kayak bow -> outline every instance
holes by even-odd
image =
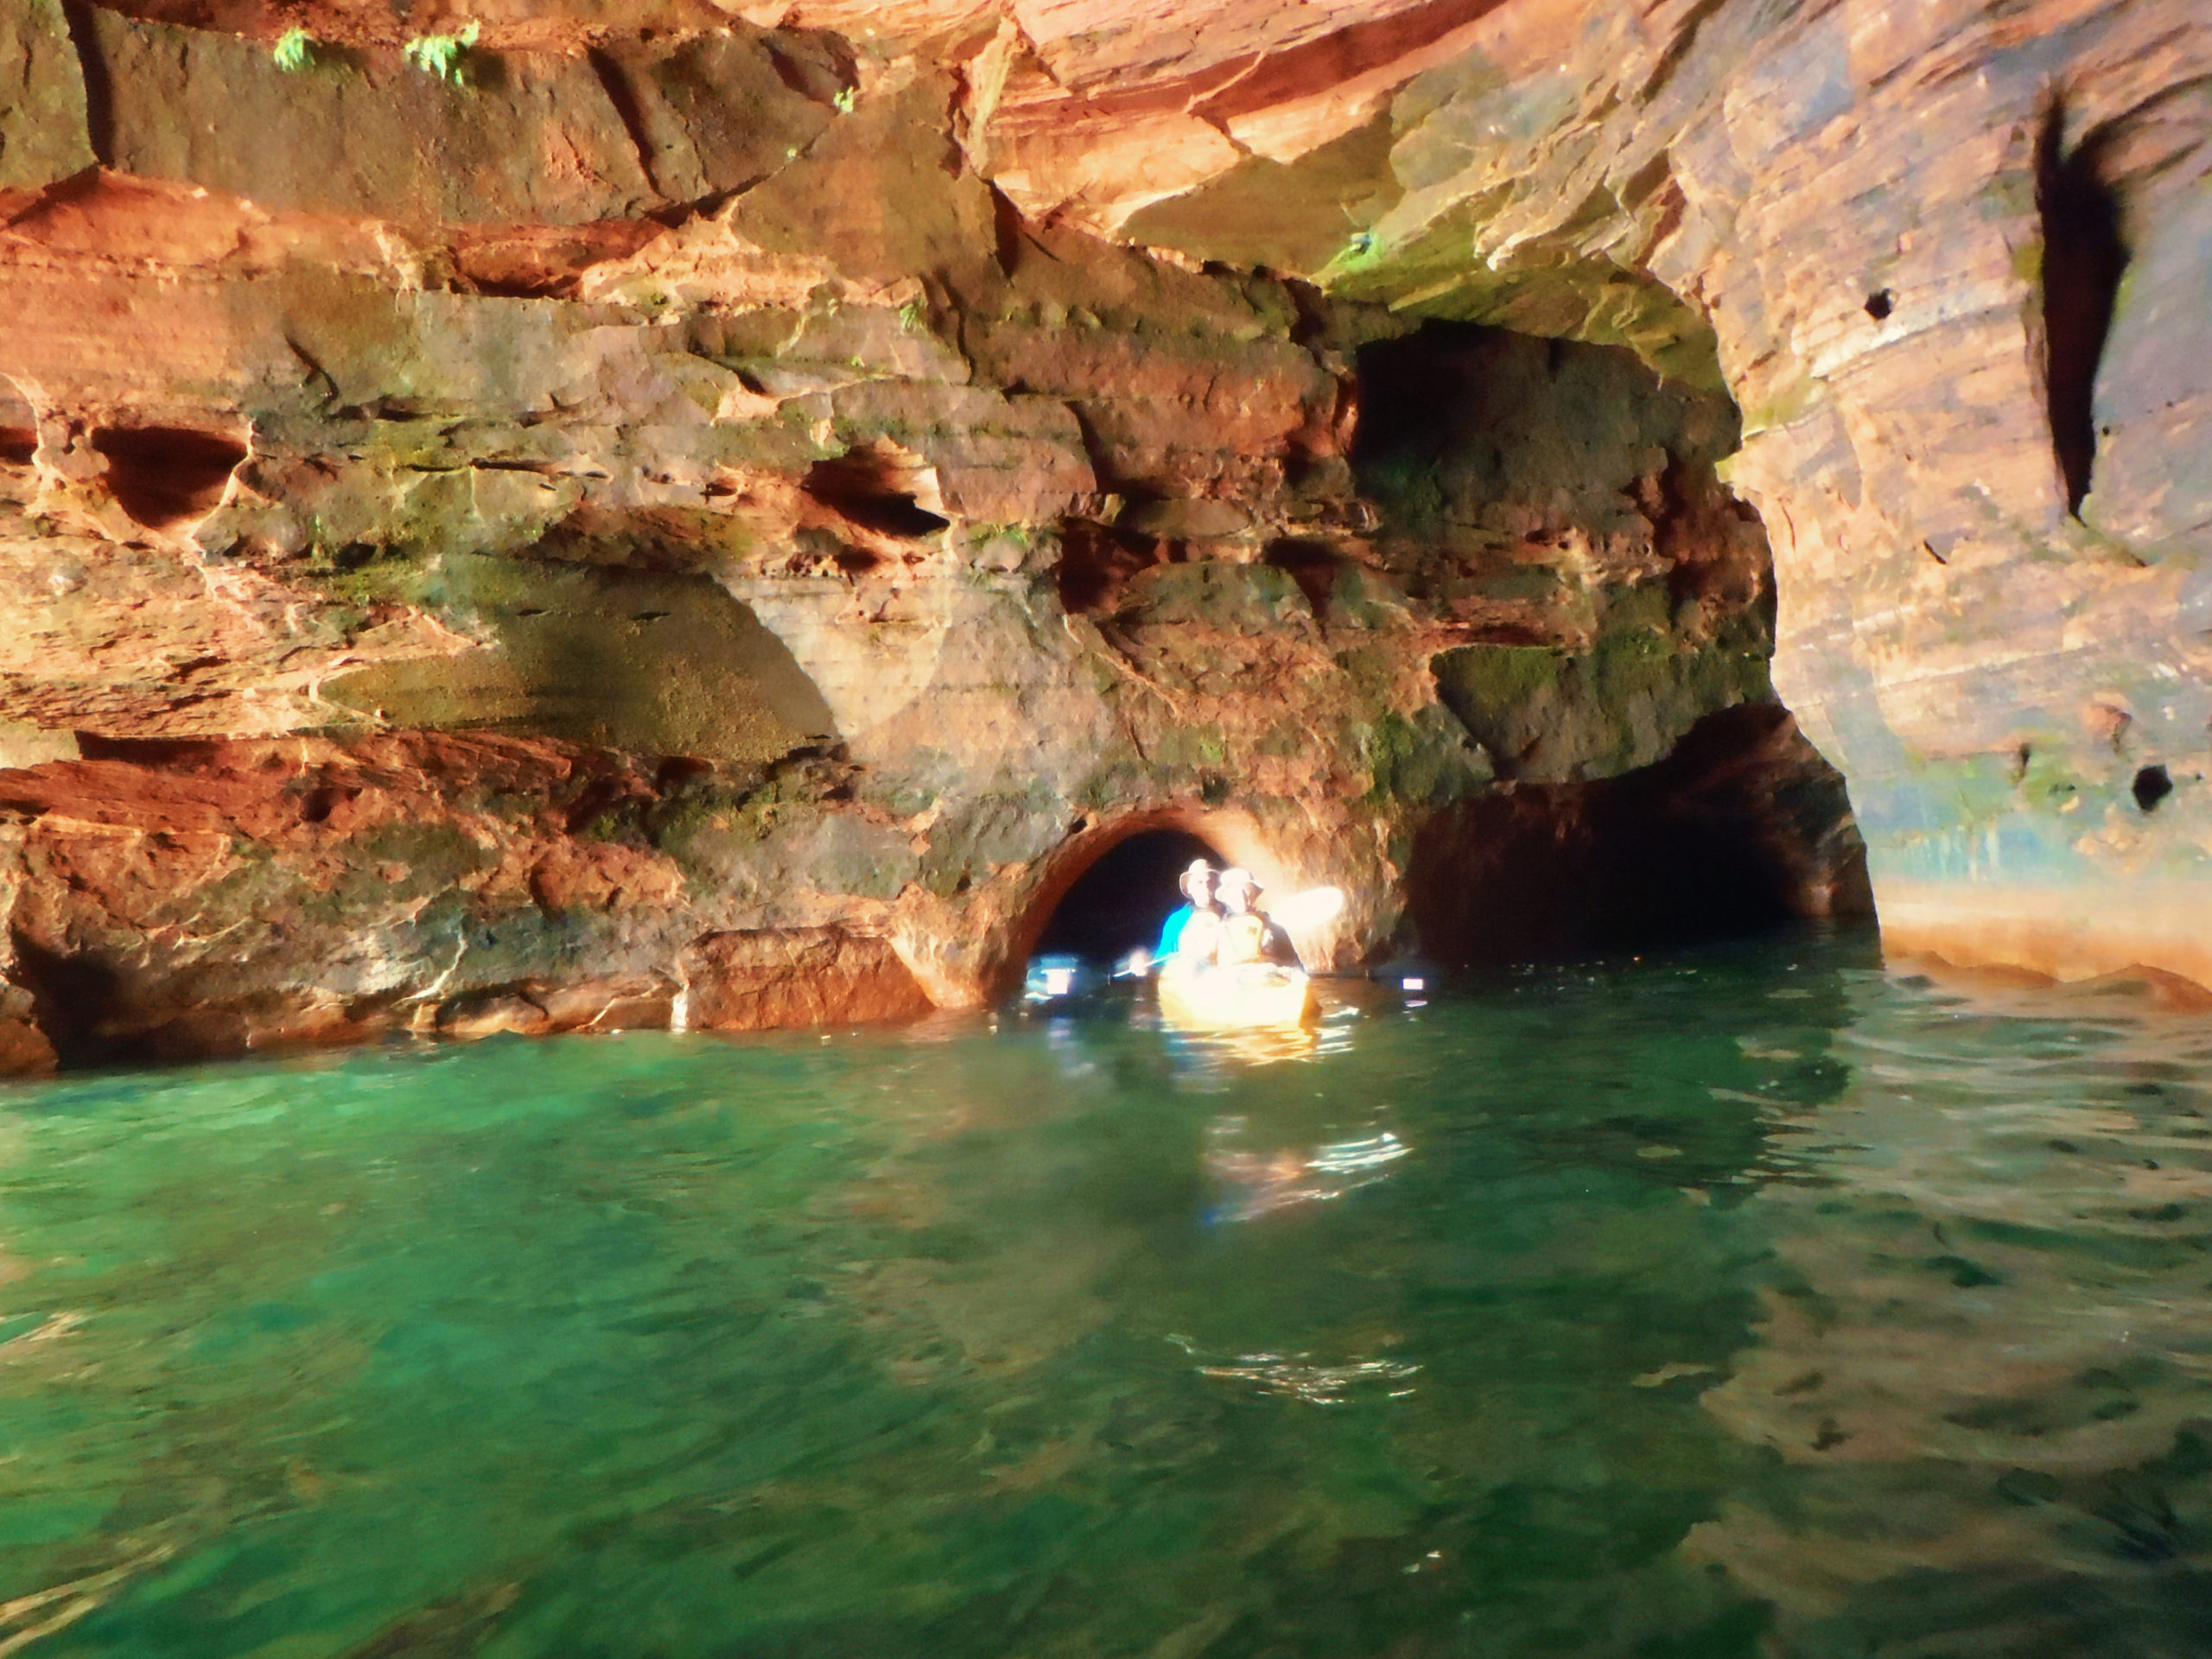
[[[1263,963],[1225,965],[1173,960],[1160,969],[1158,984],[1160,1011],[1168,1022],[1185,1028],[1221,1031],[1303,1025],[1315,1011],[1315,994],[1309,976],[1299,969]]]

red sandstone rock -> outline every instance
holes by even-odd
[[[532,988],[531,1000],[544,1010],[551,1029],[566,1032],[609,1032],[636,1029],[667,1029],[671,1024],[678,986],[653,976],[630,976],[585,979],[559,985]]]
[[[797,1026],[861,1024],[914,1018],[930,1010],[931,1002],[887,939],[852,936],[836,927],[712,934],[700,940],[685,956],[684,1025],[691,1029],[746,1031]]]
[[[1778,585],[1780,689],[1852,784],[1892,938],[2074,974],[2136,961],[2212,977],[2200,949],[2205,718],[2193,551],[2204,531],[2195,355],[2170,348],[2200,309],[2203,37],[2152,0],[2050,0],[2016,16],[1850,4],[1783,19],[1734,0],[1623,10],[1510,0],[750,6],[486,7],[477,84],[454,90],[404,67],[395,48],[447,14],[312,4],[283,10],[360,62],[289,77],[269,61],[277,14],[244,0],[156,0],[1,26],[0,305],[40,326],[0,333],[0,578],[22,624],[0,656],[0,758],[45,764],[1,774],[25,984],[98,983],[64,1051],[169,1031],[178,1046],[369,1030],[490,996],[539,1007],[589,984],[647,1021],[702,938],[823,928],[889,939],[932,1001],[970,1004],[1002,989],[1052,893],[1090,849],[1141,823],[1207,823],[1287,882],[1335,880],[1352,895],[1329,956],[1350,961],[1396,925],[1415,838],[1493,788],[1582,790],[1653,765],[1716,713],[1767,698],[1762,665]],[[1841,804],[1819,822],[1771,817],[1802,908],[1849,887]],[[1814,777],[1802,752],[1749,746],[1745,800]],[[1572,348],[1409,330],[1426,315],[1596,344]],[[2118,251],[2129,263],[2101,356],[2082,330]],[[93,131],[77,54],[89,51],[111,107]],[[1389,381],[1393,351],[1459,381]]]
[[[435,1026],[440,1035],[467,1041],[503,1033],[530,1035],[544,1033],[552,1025],[545,1009],[519,995],[494,995],[450,1006],[440,1011]]]

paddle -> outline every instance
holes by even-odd
[[[1316,927],[1332,920],[1344,910],[1347,898],[1342,889],[1332,885],[1300,890],[1265,906],[1268,914],[1286,930],[1302,931]]]

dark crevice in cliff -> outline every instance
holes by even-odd
[[[86,0],[62,0],[62,9],[71,41],[77,57],[86,99],[87,139],[93,154],[102,166],[114,166],[115,133],[112,88],[106,61],[100,50],[93,18],[94,7]]]
[[[1461,717],[1480,731],[1492,716],[1533,699],[1534,714],[1508,717],[1518,737],[1503,747],[1484,737],[1504,776],[1516,773],[1521,747],[1534,740],[1551,756],[1537,770],[1558,777],[1565,753],[1556,729],[1579,709],[1625,709],[1656,696],[1674,703],[1670,726],[1726,702],[1771,700],[1761,665],[1773,649],[1772,557],[1759,517],[1720,480],[1719,464],[1736,447],[1741,418],[1726,397],[1667,381],[1626,349],[1432,319],[1411,333],[1358,348],[1351,474],[1374,524],[1359,555],[1455,624],[1473,654]],[[1307,570],[1300,585],[1332,594],[1350,560],[1333,571]],[[1664,741],[1637,745],[1646,760],[1663,752]]]
[[[1225,861],[1204,839],[1185,830],[1162,829],[1141,831],[1109,848],[1076,880],[1058,902],[1037,941],[1035,955],[1068,954],[1101,963],[1118,961],[1136,949],[1153,946],[1167,914],[1182,902],[1176,882],[1192,861],[1205,858],[1218,867]]]
[[[2063,100],[2054,100],[2046,113],[2036,149],[2036,194],[2043,240],[2043,290],[2047,406],[2052,444],[2066,491],[2068,512],[2077,517],[2089,491],[2096,448],[2094,400],[2096,374],[2111,325],[2128,254],[2120,237],[2119,201],[2101,176],[2101,158],[2110,137],[2108,130],[2094,130],[2069,149],[2065,143],[2066,112]]]
[[[1063,404],[1073,419],[1084,452],[1099,489],[1129,495],[1141,493],[1137,481],[1122,477],[1116,466],[1113,448],[1100,433],[1096,420],[1079,399],[1068,399]],[[1008,387],[1008,396],[1025,394],[1028,388],[1018,381]]]
[[[1291,539],[1271,543],[1263,555],[1263,563],[1288,575],[1306,599],[1317,620],[1326,622],[1331,600],[1344,558],[1328,546],[1316,542]]]
[[[994,256],[1002,276],[1010,281],[1016,277],[1023,263],[1033,255],[1050,258],[1050,254],[1030,232],[1021,211],[995,183],[988,188],[993,216]]]
[[[586,52],[586,59],[631,142],[640,172],[656,194],[664,195],[667,194],[655,170],[653,145],[644,118],[636,92],[620,65],[604,49],[594,48]]]
[[[1656,99],[1694,47],[1702,27],[1722,6],[1725,0],[1696,0],[1675,24],[1675,35],[1661,54],[1637,95],[1638,103],[1648,105]]]
[[[1112,612],[1130,580],[1143,571],[1173,561],[1175,550],[1163,539],[1085,520],[1073,520],[1064,527],[1061,555],[1052,570],[1063,609],[1071,615]]]
[[[2163,764],[2155,764],[2139,769],[2132,782],[2132,794],[2139,810],[2146,813],[2154,810],[2164,799],[2172,792],[2174,786],[2167,768]]]
[[[110,493],[136,523],[151,529],[165,529],[200,518],[219,504],[232,471],[248,457],[245,446],[229,435],[177,427],[149,426],[104,429],[92,434],[92,446],[107,462],[105,482]]]
[[[1470,324],[1429,320],[1411,335],[1363,345],[1357,353],[1357,417],[1350,458],[1364,494],[1388,498],[1402,492],[1414,470],[1434,464],[1452,445],[1452,415],[1464,401],[1456,350],[1478,344],[1488,332]]]

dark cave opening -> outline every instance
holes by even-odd
[[[1681,598],[1699,597],[1738,612],[1770,581],[1770,556],[1758,516],[1720,480],[1718,468],[1740,442],[1741,416],[1726,393],[1667,378],[1628,346],[1537,336],[1491,326],[1429,318],[1409,333],[1360,345],[1357,352],[1356,422],[1349,458],[1357,492],[1375,515],[1370,556],[1423,597],[1483,614],[1484,631],[1559,635],[1558,620],[1543,617],[1541,570],[1577,535],[1600,541],[1627,528],[1649,536]]]
[[[905,481],[899,467],[863,450],[814,464],[806,474],[803,486],[808,495],[862,528],[901,539],[919,539],[948,528],[948,519],[921,506],[914,494],[901,486]]]
[[[1061,556],[1052,569],[1063,609],[1071,615],[1110,612],[1132,578],[1157,565],[1172,562],[1179,550],[1162,538],[1081,520],[1071,520],[1064,533]]]
[[[31,406],[10,381],[0,377],[0,464],[25,467],[33,463],[39,442],[36,416]]]
[[[111,967],[92,953],[64,954],[16,930],[10,937],[18,980],[31,994],[38,1024],[65,1066],[90,1065],[136,1057],[136,1047],[111,1040],[100,1028],[102,1019],[114,1008],[119,995],[118,976]]]
[[[232,472],[248,457],[246,446],[227,434],[177,427],[110,428],[93,433],[91,445],[107,461],[106,486],[110,493],[136,523],[150,529],[165,529],[204,517],[220,504]]]
[[[1058,901],[1032,951],[1033,956],[1071,955],[1101,965],[1118,961],[1136,949],[1154,946],[1167,915],[1183,902],[1177,884],[1181,873],[1193,860],[1205,858],[1219,867],[1227,861],[1201,837],[1186,831],[1162,829],[1141,831],[1114,845],[1083,872]]]
[[[1771,553],[1759,517],[1728,488],[1719,467],[1740,439],[1741,416],[1726,394],[1667,379],[1630,349],[1435,319],[1357,349],[1358,419],[1351,458],[1359,493],[1377,510],[1375,556],[1414,594],[1462,624],[1467,644],[1432,659],[1439,698],[1490,755],[1498,786],[1446,804],[1416,830],[1404,883],[1408,919],[1422,952],[1443,964],[1502,964],[1753,936],[1811,917],[1871,915],[1871,887],[1843,780],[1801,736],[1765,677],[1776,621]],[[1560,550],[1609,536],[1641,540],[1652,567],[1578,586]],[[1669,732],[1648,742],[1633,724],[1663,708]],[[1866,301],[1876,320],[1892,312],[1896,296],[1882,289]]]
[[[1747,703],[1707,716],[1659,763],[1598,782],[1529,786],[1463,801],[1433,818],[1416,836],[1407,883],[1408,910],[1425,954],[1450,965],[1497,964],[1715,941],[1773,932],[1812,917],[1872,917],[1872,893],[1840,775],[1815,760],[1779,705]]]
[[[1357,351],[1357,418],[1349,459],[1359,489],[1386,517],[1416,525],[1491,501],[1522,482],[1530,462],[1580,467],[1592,476],[1549,480],[1584,487],[1627,442],[1625,434],[1669,408],[1686,397],[1629,349],[1449,319],[1428,318],[1408,334],[1363,344]]]
[[[1334,550],[1317,543],[1293,539],[1276,542],[1265,550],[1263,563],[1288,575],[1306,598],[1316,618],[1326,623],[1332,594],[1344,559]]]
[[[1501,331],[1463,322],[1430,318],[1408,335],[1362,345],[1357,353],[1358,416],[1350,459],[1362,493],[1389,507],[1398,506],[1419,478],[1459,446],[1463,427],[1479,418],[1481,364]]]

